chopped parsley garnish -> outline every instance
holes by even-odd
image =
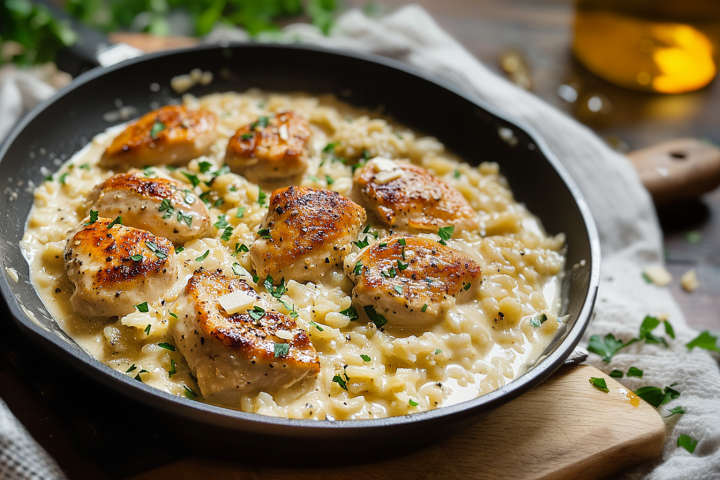
[[[226,241],[230,240],[233,231],[233,227],[229,226],[227,227],[226,227],[221,236],[221,240]]]
[[[143,369],[141,369],[139,373],[134,377],[134,379],[140,381],[142,384],[143,382],[143,381],[141,377],[140,378],[140,374],[145,373],[149,373],[147,370]]]
[[[177,247],[175,250],[176,253],[180,253],[184,251],[185,249],[184,247],[180,246],[181,247]]]
[[[354,275],[357,275],[355,276],[362,274],[362,271],[363,265],[361,260],[358,260],[353,270]]]
[[[633,377],[642,378],[643,376],[643,370],[641,370],[635,367],[630,367],[627,373],[628,378],[629,377]]]
[[[195,257],[195,261],[200,262],[205,260],[209,254],[210,252],[209,250],[205,250],[207,251],[202,255],[196,258]]]
[[[200,181],[196,175],[186,172],[182,172],[185,177],[190,181],[193,187],[199,186],[200,182]]]
[[[151,330],[151,324],[148,324],[144,330],[144,333],[147,335],[149,335]]]
[[[142,303],[134,306],[140,312],[146,313],[150,310],[149,309],[147,302],[144,302]]]
[[[106,226],[108,230],[110,229],[116,225],[123,225],[122,217],[120,216],[118,216]]]
[[[158,346],[162,348],[171,351],[175,351],[176,349],[174,348],[176,347],[171,344],[164,342],[160,342],[162,343],[158,343]]]
[[[96,222],[98,219],[99,218],[98,211],[92,210],[90,212],[90,217],[89,221],[84,224],[84,226],[88,226]]]
[[[168,311],[169,315],[177,319],[178,317],[175,313]]]
[[[645,273],[643,271],[642,276],[642,277],[647,284],[652,284],[653,282],[651,278]]]
[[[325,175],[326,182],[328,186],[332,185],[333,184],[335,180],[331,177],[329,175]]]
[[[184,191],[185,195],[184,198],[184,202],[189,205],[194,203],[196,200],[191,191],[186,189]]]
[[[320,180],[316,177],[312,175],[307,175],[307,178],[312,181],[315,182],[319,182]]]
[[[603,340],[600,336],[596,335],[591,336],[588,347],[589,351],[600,355],[607,364],[617,352],[626,345],[621,340],[616,340],[613,334],[607,334]]]
[[[531,326],[538,328],[546,321],[547,321],[547,316],[546,314],[542,314],[538,317],[539,316],[534,316],[531,320],[530,322]]]
[[[244,244],[236,243],[234,253],[231,255],[236,256],[241,252],[249,252],[249,251],[248,247]]]
[[[686,234],[686,241],[689,243],[696,244],[701,242],[702,240],[702,234],[698,231],[691,231]]]
[[[220,230],[226,228],[229,224],[226,219],[226,215],[223,214],[218,216],[218,220],[214,225],[214,227]]]
[[[90,171],[88,170],[92,169],[91,168],[89,164],[86,163],[81,165],[80,166],[79,168]]]
[[[211,193],[211,191],[207,191],[203,193],[198,197],[207,205],[210,206],[211,201],[210,203],[209,197]]]
[[[427,311],[428,305],[429,304],[424,304],[421,310],[421,312],[425,313]]]
[[[64,185],[65,183],[66,185],[66,179],[68,175],[68,172],[64,172],[66,173],[61,174],[59,178],[59,183]]]
[[[416,407],[420,404],[412,399],[408,399],[410,400],[408,402],[411,407]]]
[[[258,187],[258,204],[263,207],[267,198],[267,195],[263,192],[261,187]]]
[[[379,328],[380,328],[387,323],[387,319],[383,315],[376,312],[375,308],[371,305],[367,305],[363,307],[363,308],[369,319]]]
[[[471,283],[469,282],[467,283],[465,283],[464,287],[463,287],[466,291],[470,289],[471,285]],[[547,319],[545,316],[545,320]],[[542,321],[541,322],[542,324]]]
[[[135,255],[133,255],[130,257],[133,261],[137,262],[143,260],[143,255],[139,254]]]
[[[190,215],[185,215],[182,211],[178,210],[177,215],[177,221],[181,223],[186,223],[189,228],[192,224],[193,217]]]
[[[381,248],[387,247],[388,244],[386,242],[382,242],[381,244],[380,242],[378,246]]]
[[[371,357],[363,354],[360,354],[361,357],[364,362],[369,362],[371,361]]]
[[[321,327],[315,322],[314,321],[310,321],[310,326],[314,327],[319,331],[323,331],[325,330]]]
[[[339,312],[341,314],[350,318],[350,320],[357,320],[359,317],[356,309],[353,304],[349,307]]]
[[[275,298],[281,298],[284,293],[286,293],[287,289],[285,285],[284,278],[283,278],[278,286],[274,287],[273,283],[274,283],[272,276],[268,275],[263,284],[267,291]]]
[[[685,414],[686,412],[682,406],[678,406],[668,410],[668,412],[671,414],[666,416],[663,418],[668,418],[674,415],[679,414]]]
[[[193,400],[197,398],[198,396],[193,390],[185,385],[183,385],[184,393],[187,399]]]
[[[438,350],[437,348],[434,352],[437,356],[437,354],[441,354],[443,352],[442,350],[438,348]]]
[[[148,178],[152,177],[155,173],[154,169],[152,167],[148,166],[146,166],[143,170],[143,172],[144,176]]]
[[[238,207],[238,209],[235,215],[236,218],[243,218],[245,213],[246,207],[242,206],[244,207]]]
[[[166,129],[166,127],[162,122],[158,121],[156,121],[152,126],[150,134],[152,139],[157,139],[158,134],[162,131]]]
[[[268,228],[264,228],[260,230],[257,233],[261,238],[266,239],[271,239],[270,231]]]
[[[403,261],[404,260],[406,260],[405,251],[406,241],[403,237],[398,240],[398,244],[402,246],[401,253]]]
[[[248,272],[241,265],[236,262],[232,264],[232,267],[233,273],[239,276],[243,276]]]
[[[220,207],[223,203],[224,205],[224,199],[220,198],[219,198],[214,202],[213,206],[216,208]]]
[[[176,368],[176,363],[174,359],[171,359],[170,363],[171,365],[171,367],[169,371],[168,372],[168,376],[171,377],[175,374],[177,373]]]
[[[718,338],[709,332],[711,331],[705,330],[697,337],[685,345],[690,350],[696,347],[704,349],[709,351],[720,352],[720,349],[717,344]]]
[[[340,142],[331,142],[333,143],[329,143],[323,148],[322,153],[334,153],[335,149],[336,146],[339,145]]]
[[[461,173],[457,168],[454,172],[454,178],[460,178],[461,174]]]
[[[207,173],[210,169],[212,166],[211,162],[203,161],[201,163],[200,161],[198,165],[201,173]]]
[[[439,229],[438,234],[439,235],[441,239],[439,243],[443,245],[447,245],[446,241],[450,239],[452,236],[454,232],[455,226],[451,225],[452,226],[442,227]]]
[[[610,392],[609,391],[605,379],[601,377],[600,378],[596,377],[590,377],[590,382],[593,386],[606,393]]]
[[[255,130],[256,127],[264,128],[268,126],[269,118],[266,116],[260,116],[257,121],[252,123],[250,127],[250,130]]]
[[[616,369],[609,373],[609,376],[612,378],[622,378],[624,374],[623,373],[622,371]]]
[[[165,211],[167,212],[163,215],[163,219],[165,219],[169,218],[173,215],[174,211],[174,209],[172,206],[172,202],[168,199],[163,199],[160,206],[159,205],[158,210],[161,212]]]
[[[398,294],[402,295],[403,293],[403,286],[399,285],[397,285],[393,286],[393,288]]]
[[[163,259],[167,258],[167,254],[160,249],[154,242],[146,241],[146,247],[158,257],[158,258]]]
[[[290,345],[285,343],[274,343],[274,356],[277,358],[286,356],[289,353]]]
[[[389,268],[387,272],[383,271],[381,271],[381,275],[386,278],[393,278],[397,276],[397,273],[393,266],[390,268]]]
[[[666,387],[664,391],[658,387],[650,386],[642,387],[634,392],[638,396],[656,408],[669,402],[674,399],[678,398],[680,396],[680,392],[672,388],[670,388],[676,384]]]
[[[400,260],[398,258],[397,263],[398,267],[398,271],[402,271],[408,268],[409,264],[408,263],[404,263]]]
[[[347,391],[348,391],[347,387],[346,382],[340,375],[335,375],[332,380],[335,384],[336,383],[342,388]]]
[[[358,240],[353,242],[359,249],[362,249],[368,246],[369,244],[367,235],[362,241]]]
[[[135,364],[132,364],[125,372],[125,373],[129,373],[133,371],[137,368]]]
[[[662,322],[655,317],[647,315],[644,319],[640,327],[639,338],[631,340],[628,344],[641,340],[645,340],[646,343],[657,344],[662,344],[667,347],[668,345],[664,337],[657,337],[652,334],[652,331]],[[665,329],[668,334],[672,333],[671,338],[674,338],[674,332],[668,321],[665,319]]]
[[[677,444],[678,447],[682,447],[692,454],[694,452],[699,441],[697,440],[693,440],[689,435],[683,434],[678,437]]]
[[[254,134],[252,133],[244,133],[246,134],[242,134],[241,137],[242,140],[248,140],[254,138]]]
[[[266,313],[266,311],[260,307],[258,306],[254,306],[253,309],[248,311],[249,316],[254,320],[257,321],[261,319]]]

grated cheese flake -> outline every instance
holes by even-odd
[[[666,286],[671,283],[673,276],[661,265],[654,265],[646,268],[644,272],[647,276],[655,285],[660,286]]]
[[[294,336],[291,332],[283,330],[279,330],[274,334],[278,337],[287,340],[292,340]]]
[[[233,314],[245,310],[254,305],[256,298],[243,291],[239,290],[221,297],[217,300],[224,310],[229,314]]]
[[[691,269],[682,276],[680,281],[681,285],[686,292],[691,292],[695,290],[699,285],[695,270]]]
[[[398,169],[391,171],[381,171],[374,177],[373,182],[377,184],[385,184],[402,176],[402,171]]]

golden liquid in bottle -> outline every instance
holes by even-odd
[[[637,90],[667,93],[678,93],[696,90],[705,86],[716,76],[720,57],[720,0],[576,0],[573,49],[576,58],[595,74],[614,84]]]

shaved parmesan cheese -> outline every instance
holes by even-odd
[[[691,269],[682,276],[680,281],[681,285],[686,292],[691,292],[695,290],[699,285],[696,274],[695,270]]]
[[[218,299],[219,303],[228,314],[233,314],[247,309],[255,303],[256,298],[243,291],[238,290],[223,296]]]
[[[278,337],[287,340],[292,340],[293,338],[294,337],[292,333],[284,330],[279,330],[274,334]]]
[[[389,159],[382,157],[376,157],[369,161],[373,164],[373,166],[376,172],[387,171],[391,171],[396,169],[396,163]]]
[[[283,124],[279,127],[278,132],[281,139],[287,141],[289,138],[287,124]]]
[[[646,275],[652,282],[658,286],[665,286],[671,283],[673,276],[661,265],[654,265],[646,268],[644,271]]]
[[[17,272],[14,268],[10,267],[5,267],[7,273],[14,282],[16,283],[19,281],[19,277]]]
[[[401,177],[403,173],[400,169],[398,169],[391,171],[387,171],[385,170],[380,172],[373,178],[373,182],[377,184],[385,184],[391,181]]]

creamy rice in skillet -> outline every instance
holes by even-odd
[[[233,407],[248,412],[290,418],[352,420],[410,414],[458,403],[492,391],[523,374],[564,326],[560,313],[560,283],[564,262],[564,235],[548,236],[535,216],[515,200],[497,165],[483,158],[467,159],[481,164],[476,168],[450,155],[438,141],[326,97],[269,94],[253,90],[244,94],[228,93],[196,98],[186,94],[183,100],[191,108],[202,107],[218,115],[220,136],[208,154],[180,168],[154,167],[145,169],[145,175],[171,178],[190,185],[186,172],[205,182],[221,169],[228,140],[239,127],[276,112],[293,111],[307,118],[312,134],[308,145],[310,165],[300,185],[332,190],[352,199],[352,168],[333,158],[356,159],[367,149],[367,155],[407,160],[426,169],[463,194],[480,218],[480,230],[457,232],[447,245],[471,254],[482,267],[481,285],[472,301],[456,306],[430,327],[399,327],[386,324],[379,330],[372,321],[352,320],[341,312],[351,307],[352,283],[340,268],[320,282],[303,284],[287,278],[287,291],[281,300],[297,309],[297,325],[306,331],[321,363],[320,374],[289,387],[245,396]],[[123,127],[116,127],[98,136],[37,189],[22,246],[30,266],[32,281],[52,316],[86,351],[110,367],[167,392],[204,400],[181,353],[158,345],[171,343],[172,306],[196,268],[232,270],[235,261],[246,270],[243,277],[279,313],[288,310],[253,277],[253,264],[249,253],[234,250],[239,243],[250,247],[268,210],[269,192],[288,183],[257,185],[234,173],[220,173],[209,188],[203,181],[192,190],[209,204],[213,224],[212,236],[190,241],[177,256],[179,279],[162,298],[150,303],[148,313],[137,311],[119,319],[89,320],[74,311],[69,299],[75,288],[65,272],[63,254],[69,232],[85,218],[84,200],[93,187],[116,173],[96,165],[104,151]],[[373,245],[391,232],[368,212],[371,235],[361,234]],[[233,228],[232,237],[222,241],[225,221]],[[335,153],[322,151],[327,144],[336,142]],[[348,379],[344,388],[333,377]],[[244,207],[242,219],[235,214]]]

